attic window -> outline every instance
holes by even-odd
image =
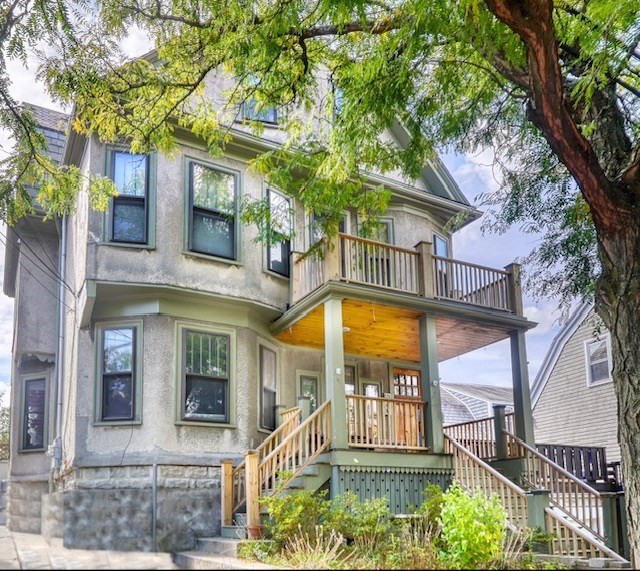
[[[587,384],[591,387],[611,381],[611,357],[610,338],[608,334],[595,340],[585,342],[587,377]]]

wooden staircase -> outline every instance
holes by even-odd
[[[503,430],[507,459],[523,462],[521,477],[512,481],[487,462],[497,459],[499,446],[496,442],[492,418],[473,423],[466,429],[460,424],[449,430],[445,427],[445,450],[454,456],[455,477],[469,493],[480,489],[485,495],[497,494],[507,513],[508,525],[511,529],[540,526],[555,536],[551,543],[552,555],[566,555],[584,558],[609,558],[622,563],[627,563],[626,559],[606,545],[603,515],[603,499],[600,493],[529,446],[510,432]],[[535,497],[548,493],[548,505],[543,507]]]

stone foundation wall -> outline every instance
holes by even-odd
[[[41,514],[42,498],[48,491],[48,481],[20,481],[10,480],[8,490],[8,504],[7,508],[9,529],[16,532],[41,534]]]
[[[157,482],[155,501],[151,466],[104,467],[78,469],[64,477],[59,491],[46,497],[43,503],[43,531],[49,537],[56,537],[57,530],[62,530],[63,543],[66,548],[154,551],[154,529],[156,550],[169,552],[193,549],[198,537],[220,535],[220,480],[221,472],[218,466],[157,466]]]

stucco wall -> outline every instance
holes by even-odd
[[[598,322],[592,312],[578,328],[565,345],[547,382],[533,410],[536,441],[542,443],[606,447],[607,461],[616,461],[620,459],[620,453],[617,441],[617,407],[612,382],[591,387],[587,387],[587,368],[585,356],[585,342],[592,339]]]

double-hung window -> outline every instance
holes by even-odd
[[[46,409],[46,378],[38,377],[40,378],[28,378],[23,381],[23,410],[22,429],[21,450],[40,450],[45,447]]]
[[[585,347],[587,367],[587,374],[588,386],[593,386],[607,382],[611,380],[611,366],[610,343],[609,334],[605,336],[585,343]]]
[[[189,420],[228,423],[230,419],[230,336],[223,334],[217,334],[188,330],[183,330],[183,361],[182,420]]]
[[[277,125],[279,121],[279,117],[277,108],[273,106],[265,105],[260,106],[255,98],[248,98],[242,105],[242,119],[259,121],[266,124]]]
[[[189,162],[189,203],[190,209],[189,232],[189,249],[194,252],[205,254],[227,259],[236,259],[236,237],[237,175],[230,172],[207,166],[194,162]]]
[[[149,155],[135,154],[115,149],[111,153],[111,171],[110,175],[118,190],[118,196],[113,198],[110,216],[109,241],[113,242],[139,244],[144,244],[148,243],[149,196]]]
[[[277,380],[276,359],[276,352],[264,346],[260,346],[260,374],[261,396],[260,423],[260,427],[269,430],[274,430],[276,426],[276,384]]]
[[[290,199],[278,192],[272,189],[268,189],[267,193],[269,205],[270,221],[270,227],[269,238],[267,248],[267,265],[268,269],[274,272],[287,277],[290,275],[290,266],[289,262],[291,247],[291,236],[292,228]]]
[[[100,421],[132,421],[136,419],[136,364],[136,327],[132,326],[102,327],[101,334],[100,409]]]

